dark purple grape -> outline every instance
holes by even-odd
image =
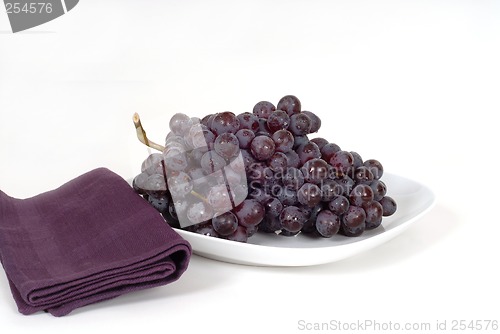
[[[301,113],[297,113],[299,114],[294,114],[290,116],[290,123],[288,128],[291,133],[297,136],[303,135],[307,135],[309,132],[310,134],[311,125],[311,121],[309,117],[305,114]]]
[[[147,194],[152,196],[159,197],[164,195],[167,191],[167,186],[166,184],[164,175],[157,174],[153,174],[148,177],[144,184],[144,189]]]
[[[365,222],[366,226],[366,230],[373,229],[377,227],[381,224],[382,220],[383,212],[383,208],[381,204],[379,202],[375,201],[371,201],[369,202],[363,203],[362,207],[364,210],[366,214],[366,218]]]
[[[310,233],[316,234],[318,233],[316,229],[316,219],[320,211],[324,210],[322,203],[312,208],[310,208],[306,206],[300,208],[304,211],[309,210],[308,215],[308,219],[304,225],[301,231],[305,233],[312,234]]]
[[[226,164],[225,160],[218,154],[214,151],[213,150],[205,153],[202,157],[200,163],[201,167],[205,172],[206,174],[210,174],[223,168]]]
[[[189,134],[191,137],[192,147],[195,148],[204,147],[208,147],[209,149],[213,149],[213,145],[216,137],[215,136],[212,131],[206,128],[204,128],[193,126],[190,131]]]
[[[294,151],[290,151],[285,153],[287,157],[288,161],[288,166],[290,167],[299,168],[299,167],[301,164],[299,155]]]
[[[329,210],[322,210],[317,216],[315,226],[320,235],[326,238],[329,238],[338,233],[341,223],[339,216]]]
[[[364,184],[360,184],[356,186],[355,186],[351,192],[349,198],[351,204],[356,206],[360,206],[364,203],[368,202],[373,201],[374,196],[373,191],[370,186]]]
[[[150,195],[149,197],[148,195],[148,202],[156,209],[161,213],[167,213],[168,211],[168,207],[169,201],[167,196],[155,197]]]
[[[323,160],[318,158],[313,159],[309,160],[305,163],[301,169],[305,178],[306,182],[310,182],[315,184],[319,184],[323,182],[328,176],[328,166],[327,162]]]
[[[239,142],[237,137],[232,133],[223,133],[218,135],[214,143],[214,149],[217,154],[226,159],[230,159],[230,158],[238,156],[239,152]]]
[[[286,169],[288,164],[288,160],[285,154],[281,152],[276,152],[268,159],[267,163],[270,169],[275,172],[281,172]]]
[[[298,204],[297,193],[298,192],[294,190],[289,188],[284,187],[281,192],[277,195],[277,197],[281,202],[284,206],[294,206]]]
[[[290,118],[288,114],[284,111],[280,110],[278,110],[274,112],[267,118],[267,125],[270,131],[273,133],[279,130],[283,129],[287,129],[290,123]]]
[[[374,199],[375,201],[379,201],[385,196],[387,192],[387,188],[384,182],[379,180],[373,180],[370,184],[370,186],[372,189],[374,193]]]
[[[208,128],[210,128],[208,124],[208,121],[212,115],[213,114],[209,114],[205,116],[201,119],[200,123]]]
[[[353,165],[354,169],[356,169],[362,166],[363,166],[363,160],[359,153],[352,151],[350,152],[353,158]]]
[[[276,109],[276,108],[271,102],[265,101],[261,101],[256,104],[253,109],[253,114],[260,118],[264,118],[267,119]]]
[[[337,145],[333,143],[328,143],[321,148],[321,155],[322,159],[328,162],[330,162],[331,158],[333,157],[335,153],[341,151],[340,147]]]
[[[190,204],[189,206],[186,213],[188,220],[194,224],[196,224],[207,221],[212,219],[214,213],[211,206],[205,203],[205,202],[200,201]]]
[[[279,216],[274,217],[266,214],[263,220],[258,226],[258,230],[267,233],[274,233],[281,230],[281,223],[279,219]]]
[[[253,163],[256,163],[257,161],[248,149],[241,149],[240,151],[241,157],[243,161],[245,167],[245,171],[248,172]]]
[[[146,182],[149,176],[151,176],[144,172],[142,172],[136,176],[133,180],[132,184],[133,188],[137,193],[141,195],[145,195],[147,193],[146,186]]]
[[[292,134],[292,133],[287,130],[282,129],[277,131],[272,134],[272,138],[275,143],[275,150],[281,152],[286,153],[292,150],[294,143],[294,138]]]
[[[321,154],[319,149],[317,145],[316,144],[312,142],[308,142],[308,143],[303,144],[297,148],[297,152],[299,156],[301,165],[303,165],[308,161],[313,159],[317,159],[321,158]]]
[[[315,184],[309,183],[304,183],[304,185],[298,190],[297,194],[297,198],[300,204],[306,205],[312,208],[313,207],[317,205],[321,202],[321,191],[319,187]]]
[[[220,236],[215,230],[212,224],[208,223],[201,223],[196,225],[195,225],[192,229],[194,233],[201,234],[207,236],[219,238]]]
[[[192,124],[191,118],[188,116],[184,114],[180,113],[175,113],[171,118],[169,122],[169,127],[170,129],[174,134],[182,136],[188,131]]]
[[[346,213],[350,205],[349,200],[344,196],[341,195],[337,196],[328,203],[328,208],[334,213],[340,216]]]
[[[238,226],[237,230],[232,234],[226,237],[228,240],[235,241],[239,242],[246,243],[248,239],[247,230],[244,226]]]
[[[302,145],[308,143],[309,143],[309,139],[308,139],[307,135],[302,135],[300,136],[294,136],[294,139],[293,148],[296,149]]]
[[[307,218],[303,211],[299,208],[295,206],[288,206],[281,211],[280,217],[281,227],[289,232],[299,232],[302,228],[307,220]]]
[[[321,151],[323,147],[329,143],[327,140],[321,137],[317,137],[310,140],[310,141],[315,143]]]
[[[231,112],[225,111],[227,112],[217,113],[212,122],[211,129],[213,133],[217,136],[221,134],[229,132],[234,134],[238,131],[240,127],[240,123],[237,117]]]
[[[394,214],[396,212],[397,208],[397,204],[395,200],[391,197],[389,196],[385,196],[378,202],[382,205],[383,211],[383,216],[390,216]]]
[[[243,149],[247,149],[250,148],[251,141],[255,138],[255,134],[252,130],[248,129],[241,129],[235,133],[236,136],[239,142],[239,147]]]
[[[207,195],[207,201],[213,209],[215,213],[220,213],[228,211],[232,209],[231,194],[229,193],[225,184],[219,184],[211,187]]]
[[[343,216],[341,224],[341,230],[344,235],[351,237],[359,236],[363,233],[366,227],[365,223],[366,215],[365,211],[360,207],[351,205]]]
[[[352,167],[353,165],[354,159],[350,152],[344,151],[339,151],[335,153],[334,153],[333,157],[329,160],[330,164],[335,170],[337,177],[340,177],[347,174]]]
[[[265,211],[263,205],[256,200],[252,199],[245,200],[239,205],[234,208],[233,211],[237,217],[240,225],[247,227],[254,226],[258,225],[264,217]]]
[[[314,133],[316,132],[320,129],[321,125],[321,119],[315,114],[309,111],[302,111],[302,113],[308,116],[311,121],[311,126],[309,132],[310,133]]]
[[[169,171],[182,171],[186,169],[189,165],[187,156],[185,152],[176,148],[169,148],[171,149],[166,149],[164,155],[163,153],[164,159],[165,169]]]
[[[300,170],[294,167],[288,167],[282,177],[282,182],[285,187],[295,190],[298,190],[304,183],[305,182],[303,174]]]
[[[238,225],[238,220],[236,216],[231,212],[226,212],[221,215],[212,218],[212,224],[215,231],[219,234],[223,236],[228,236],[232,234],[237,231]]]
[[[267,166],[267,165],[261,162],[258,162],[251,164],[248,169],[247,176],[248,180],[252,181],[252,185],[259,184],[261,185],[267,182],[265,181],[273,177],[273,172]]]
[[[247,236],[247,238],[250,238],[252,236],[258,231],[259,227],[260,224],[256,226],[251,226],[245,227]]]
[[[351,178],[346,175],[345,175],[341,178],[336,180],[339,185],[343,188],[343,195],[347,197],[349,196],[352,190],[355,185],[355,183]]]
[[[158,174],[162,174],[163,172],[163,164],[162,166],[163,155],[160,153],[151,153],[143,162],[141,168],[141,172],[145,173],[148,175]]]
[[[286,95],[279,100],[277,107],[277,109],[285,111],[290,117],[292,114],[299,113],[301,110],[301,104],[298,98],[292,95]]]
[[[279,215],[283,209],[283,205],[277,198],[271,197],[263,203],[266,212],[266,216],[270,216],[275,217],[279,216]]]
[[[321,200],[324,202],[328,202],[332,201],[335,197],[342,195],[343,191],[343,188],[336,181],[329,179],[327,179],[320,183],[321,187]]]
[[[381,163],[377,160],[373,159],[369,159],[364,162],[364,166],[368,168],[373,174],[374,175],[374,179],[378,179],[377,180],[381,178],[383,174],[383,167]]]
[[[193,189],[193,183],[191,177],[187,173],[180,171],[174,172],[169,173],[167,181],[168,181],[168,187],[172,194],[176,196],[183,197],[190,193]]]
[[[273,155],[275,151],[275,145],[273,140],[267,136],[261,135],[255,137],[250,146],[251,152],[256,159],[261,161],[269,159]]]
[[[374,176],[370,169],[364,166],[362,166],[355,169],[353,180],[357,183],[360,184],[369,184],[374,180]]]
[[[259,117],[251,113],[245,112],[246,113],[239,114],[237,117],[240,123],[240,125],[239,129],[248,129],[256,133],[259,129]]]

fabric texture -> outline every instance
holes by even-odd
[[[125,180],[108,169],[98,168],[76,178],[56,189],[28,199],[15,199],[0,191],[0,260],[5,270],[15,302],[21,314],[30,314],[44,310],[56,316],[63,316],[82,306],[113,298],[128,292],[164,285],[177,280],[187,268],[191,255],[191,245],[172,229],[152,206],[135,192]]]

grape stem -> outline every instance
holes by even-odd
[[[155,149],[161,152],[165,151],[164,150],[164,146],[158,144],[149,140],[143,127],[142,126],[138,113],[134,113],[133,117],[133,121],[136,129],[137,136],[140,142],[149,147],[153,149]]]

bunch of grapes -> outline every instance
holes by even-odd
[[[350,237],[359,236],[366,230],[374,229],[381,224],[383,216],[390,216],[396,211],[397,205],[393,198],[386,195],[387,189],[381,178],[383,174],[382,164],[375,159],[363,160],[357,152],[343,150],[337,145],[323,138],[309,139],[308,135],[317,132],[321,126],[321,119],[312,112],[302,110],[300,100],[291,94],[279,99],[277,106],[263,100],[254,106],[252,113],[248,112],[237,115],[228,111],[205,116],[201,119],[178,113],[172,117],[169,124],[170,130],[161,153],[153,153],[143,162],[140,174],[134,178],[133,188],[157,209],[171,226],[210,236],[244,242],[257,231],[286,236],[292,236],[302,233],[327,238],[339,233]]]

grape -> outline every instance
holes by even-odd
[[[232,212],[228,211],[223,214],[216,217],[212,218],[212,224],[215,231],[219,234],[223,236],[228,236],[236,232],[238,225],[238,220],[236,216]]]
[[[248,129],[241,129],[236,132],[236,137],[239,142],[239,147],[242,149],[248,149],[250,146],[251,142],[255,137],[255,133],[252,131]]]
[[[340,147],[337,145],[333,143],[329,143],[325,145],[320,149],[322,159],[328,162],[330,162],[331,158],[333,157],[335,153],[341,151]]]
[[[253,114],[260,118],[264,118],[267,119],[276,109],[276,108],[271,102],[265,101],[261,101],[256,104],[253,109]]]
[[[374,179],[378,179],[377,180],[381,178],[383,174],[383,167],[381,163],[377,160],[373,159],[369,159],[364,162],[364,166],[368,168],[373,174],[374,175]]]
[[[309,139],[308,139],[307,135],[294,135],[294,139],[293,148],[295,149],[301,146],[301,145],[309,143]]]
[[[379,201],[386,195],[387,189],[385,183],[379,180],[375,180],[370,183],[370,187],[372,188],[374,195],[374,199],[375,201]]]
[[[315,226],[320,235],[326,238],[329,238],[338,233],[341,223],[339,216],[338,216],[329,210],[322,210],[317,216]]]
[[[149,176],[145,182],[144,185],[144,189],[147,194],[153,196],[158,197],[162,196],[167,193],[167,188],[164,176],[159,174],[154,174],[150,176]]]
[[[290,117],[292,114],[299,113],[301,110],[301,104],[298,98],[292,95],[288,95],[283,97],[279,100],[279,101],[277,105],[277,109],[285,111]]]
[[[141,172],[148,174],[146,175],[158,174],[162,174],[163,172],[163,164],[162,166],[163,155],[160,153],[153,153],[148,156],[143,162],[141,168]]]
[[[290,151],[285,153],[286,157],[287,155],[288,166],[290,167],[299,168],[301,164],[300,163],[300,158],[298,154],[294,151]]]
[[[300,160],[300,162],[303,166],[306,162],[312,159],[317,159],[321,158],[321,154],[319,149],[317,145],[316,144],[312,142],[308,142],[298,147],[297,152],[299,156]]]
[[[349,201],[345,196],[339,195],[338,195],[328,203],[328,208],[334,213],[340,216],[346,213],[350,205]]]
[[[248,239],[247,231],[245,227],[241,226],[238,226],[237,230],[232,234],[228,236],[227,237],[228,240],[235,241],[239,242],[246,243]]]
[[[379,226],[384,216],[392,215],[398,209],[395,200],[387,195],[387,186],[380,179],[383,173],[382,164],[376,159],[363,160],[360,154],[354,151],[345,151],[321,136],[309,140],[308,135],[320,131],[321,119],[313,112],[303,110],[299,99],[291,94],[280,99],[276,107],[271,102],[263,101],[256,103],[251,113],[244,112],[237,115],[228,111],[210,114],[200,118],[178,113],[171,118],[163,152],[150,154],[141,166],[141,173],[134,178],[132,184],[133,188],[158,211],[171,226],[196,233],[234,241],[245,242],[258,231],[274,233],[281,236],[294,236],[300,233],[307,233],[309,237],[328,238],[338,233],[352,237]],[[356,127],[355,121],[346,123],[354,133]]]
[[[385,196],[378,202],[382,205],[383,209],[383,216],[389,216],[393,215],[396,211],[397,210],[397,206],[396,202],[392,197],[388,196]]]
[[[191,203],[188,208],[187,211],[187,218],[194,224],[200,223],[209,220],[211,220],[213,216],[213,211],[210,205],[209,205],[204,202],[200,201],[200,202]]]
[[[375,201],[369,201],[371,202],[366,202],[362,204],[362,208],[363,208],[366,214],[365,225],[366,223],[366,229],[373,229],[377,227],[381,224],[382,220],[383,212],[383,208],[381,204],[379,202]]]
[[[203,155],[201,159],[200,164],[202,168],[205,172],[206,174],[210,174],[223,168],[226,164],[225,160],[219,155],[214,151],[213,150],[207,152]]]
[[[298,169],[294,167],[288,167],[282,177],[282,182],[285,187],[295,190],[297,190],[304,184],[305,180],[302,172]]]
[[[274,133],[276,131],[283,129],[287,129],[290,123],[290,118],[286,112],[281,110],[278,110],[274,112],[267,118],[267,125],[270,131]]]
[[[145,195],[147,193],[146,186],[146,182],[149,176],[147,173],[143,172],[142,172],[136,176],[133,180],[132,187],[133,185],[133,188],[137,193],[141,195]]]
[[[372,201],[374,197],[373,191],[370,186],[362,184],[357,184],[353,189],[350,194],[349,199],[351,204],[356,206],[360,206],[364,203]]]
[[[285,154],[281,152],[276,152],[269,158],[268,163],[268,165],[271,170],[275,172],[279,172],[285,170],[288,164],[288,160]]]
[[[283,129],[273,132],[272,139],[275,143],[275,147],[276,151],[286,153],[292,150],[294,143],[294,138],[292,134],[292,133],[287,130]]]
[[[318,131],[320,129],[321,125],[321,119],[315,114],[309,111],[302,111],[302,113],[308,116],[311,122],[311,126],[309,132],[310,133],[314,133]]]
[[[369,184],[374,180],[374,176],[370,169],[364,166],[362,166],[355,169],[353,180],[357,183]]]
[[[290,132],[295,135],[306,135],[306,134],[310,133],[311,125],[311,121],[309,117],[305,114],[301,113],[297,113],[299,114],[294,114],[290,116],[290,124],[288,128]]]
[[[324,160],[317,158],[309,160],[305,163],[301,169],[303,173],[304,177],[307,182],[310,182],[315,184],[319,184],[328,177],[328,164]]]
[[[259,224],[262,220],[264,218],[265,210],[262,204],[260,204],[257,200],[251,199],[246,199],[242,203],[233,209],[233,211],[237,217],[240,225],[247,227],[255,226]]]
[[[221,134],[229,132],[234,134],[238,131],[240,127],[240,123],[237,117],[231,112],[225,111],[227,112],[218,113],[213,119],[211,127],[212,132],[217,136]]]
[[[226,159],[230,159],[230,158],[238,156],[239,152],[239,142],[237,137],[232,133],[223,133],[216,137],[214,144],[214,149],[217,154]]]
[[[304,185],[298,190],[297,194],[297,198],[300,204],[306,205],[312,208],[313,207],[319,204],[321,200],[321,192],[320,188],[316,185],[311,183],[304,183]]]
[[[352,154],[346,151],[339,151],[335,153],[334,154],[330,160],[330,163],[335,169],[337,176],[340,176],[348,174],[348,171],[352,168],[354,161]]]
[[[166,213],[168,212],[168,208],[169,202],[167,197],[166,196],[156,197],[152,196],[148,196],[148,202],[161,213]]]
[[[261,135],[255,137],[251,144],[251,152],[257,160],[266,160],[270,158],[274,154],[275,150],[275,145],[273,140],[267,136]]]
[[[266,213],[267,216],[275,217],[279,216],[279,215],[283,209],[283,205],[277,198],[271,197],[263,203]]]
[[[351,205],[346,212],[343,217],[341,224],[341,228],[343,233],[347,236],[352,237],[361,235],[364,231],[366,227],[365,223],[366,215],[365,211],[360,207]]]
[[[193,185],[191,178],[186,172],[179,172],[171,173],[168,178],[168,187],[171,192],[178,196],[183,197],[192,191]]]
[[[247,129],[252,131],[255,132],[259,130],[259,117],[253,114],[246,112],[245,113],[239,114],[237,117],[240,123],[240,125],[239,129]]]
[[[192,122],[190,117],[184,114],[180,113],[175,113],[171,118],[169,124],[170,130],[175,134],[181,136],[185,134],[191,126]]]
[[[319,137],[309,140],[312,142],[316,144],[320,150],[321,151],[323,147],[329,143],[326,139]]]
[[[295,206],[288,206],[281,211],[280,217],[281,227],[289,232],[299,232],[302,228],[307,219],[307,218],[303,211],[299,208]]]

